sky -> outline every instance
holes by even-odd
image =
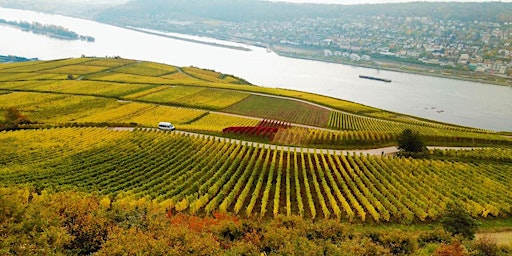
[[[354,4],[375,3],[388,3],[411,2],[415,2],[412,0],[277,0],[280,1],[290,2],[297,3],[318,3],[341,4]],[[498,2],[497,0],[493,1],[487,0],[423,0],[421,1],[436,2]],[[512,2],[512,0],[503,0],[500,2]]]

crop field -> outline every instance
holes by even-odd
[[[228,127],[223,129],[222,133],[227,134],[247,136],[252,136],[261,138],[269,140],[273,139],[275,134],[280,130],[286,129],[291,127],[291,125],[280,121],[263,120],[255,126],[234,126]]]
[[[197,79],[190,76],[182,72],[176,72],[174,73],[161,76],[160,77],[172,80],[172,83],[177,84],[191,84],[196,83],[199,81]]]
[[[102,81],[112,82],[125,83],[129,83],[150,84],[173,84],[170,80],[164,78],[158,77],[140,75],[120,73],[110,72],[108,73],[99,73],[85,76],[83,80]]]
[[[186,124],[176,126],[180,129],[209,132],[220,133],[227,127],[240,126],[254,126],[258,124],[261,120],[256,119],[237,116],[224,115],[216,113],[209,113],[193,121]]]
[[[192,77],[202,80],[208,81],[210,82],[231,83],[243,83],[243,82],[233,77],[234,76],[225,75],[221,73],[209,70],[200,69],[195,67],[185,67],[181,69],[181,70]]]
[[[61,80],[66,79],[67,75],[60,74],[56,74],[30,73],[21,73],[17,72],[13,73],[7,72],[0,72],[0,81],[15,81],[32,80],[30,81],[37,80],[44,80],[57,79]]]
[[[118,73],[122,73],[138,75],[147,76],[162,76],[168,74],[178,72],[177,68],[169,65],[160,64],[151,62],[139,62],[134,64],[122,66],[115,69],[113,71]]]
[[[512,216],[512,135],[507,132],[496,132],[436,122],[382,110],[325,96],[291,90],[267,88],[252,85],[240,78],[194,67],[178,67],[155,63],[117,58],[80,58],[52,61],[41,61],[0,65],[0,210],[0,225],[6,232],[0,240],[0,254],[32,255],[77,254],[92,255],[103,250],[104,255],[112,255],[109,250],[126,253],[127,245],[142,248],[133,254],[149,254],[145,247],[163,249],[162,254],[168,253],[170,246],[179,247],[175,254],[216,255],[204,247],[206,240],[230,254],[298,254],[288,250],[332,254],[358,251],[362,255],[392,255],[431,255],[436,248],[453,248],[459,240],[441,228],[441,222],[454,206],[489,226],[497,223],[509,229]],[[405,128],[417,131],[430,149],[412,157],[405,157],[394,150],[399,136]],[[173,122],[176,131],[157,130],[158,122]],[[487,245],[480,240],[463,244],[475,254],[474,245]],[[77,253],[88,244],[95,245],[84,253]]]
[[[13,107],[30,123],[19,124],[19,130],[0,131],[0,183],[4,187],[25,187],[54,192],[63,191],[80,191],[127,201],[144,200],[163,207],[173,214],[178,212],[201,216],[227,213],[236,217],[263,220],[289,215],[308,220],[331,219],[356,223],[434,223],[443,217],[449,204],[458,203],[473,216],[483,219],[510,218],[512,214],[512,137],[499,133],[414,118],[324,96],[288,90],[265,88],[247,84],[242,79],[212,71],[189,67],[183,68],[133,60],[85,58],[0,66],[0,112]],[[406,127],[418,131],[430,146],[466,146],[467,150],[431,149],[424,158],[407,158],[385,155],[342,154],[339,149],[371,149],[396,145],[397,137]],[[170,121],[178,129],[172,132],[155,129],[160,121]],[[8,123],[9,115],[0,115],[0,125]]]
[[[107,82],[91,81],[61,80],[49,81],[41,81],[36,83],[32,82],[13,82],[3,87],[7,89],[14,88],[29,91],[36,91],[43,92],[72,94],[85,95],[99,95],[107,97],[113,97],[120,98],[126,96],[124,95],[132,94],[153,88],[155,85],[139,84],[123,84]]]
[[[113,99],[84,96],[27,92],[13,92],[9,93],[0,94],[0,109],[5,109],[9,107],[16,107],[26,116],[31,120],[38,123],[52,124],[77,123],[106,123],[110,122],[119,123],[136,123],[143,126],[150,127],[156,127],[159,121],[166,120],[178,124],[187,123],[200,117],[206,114],[206,111],[193,109],[189,109],[167,106],[162,106],[145,103],[132,102],[126,101],[120,101]]]
[[[156,107],[156,106],[149,104],[140,103],[134,102],[121,102],[118,107],[109,109],[105,111],[100,111],[93,115],[88,116],[80,119],[77,119],[76,122],[81,122],[85,123],[98,122],[102,123],[109,122],[117,123],[120,122],[125,122],[130,119],[130,117],[138,115],[145,112],[150,111]]]
[[[328,127],[335,129],[344,130],[355,130],[378,131],[398,131],[403,130],[404,125],[396,122],[379,119],[360,116],[336,111],[332,111],[329,116]]]
[[[0,180],[4,186],[28,184],[44,188],[73,189],[113,196],[136,198],[147,197],[170,206],[176,211],[202,214],[216,212],[227,212],[250,218],[264,218],[282,215],[297,215],[306,218],[334,218],[355,222],[394,222],[405,223],[435,220],[441,216],[447,204],[454,201],[462,202],[472,215],[483,217],[503,217],[512,214],[512,164],[500,161],[502,155],[512,155],[511,149],[505,149],[497,156],[488,155],[488,161],[480,163],[418,159],[327,154],[318,151],[306,152],[298,148],[276,149],[259,148],[247,143],[215,139],[205,136],[194,136],[171,132],[153,131],[116,131],[103,128],[62,128],[55,129],[0,132],[0,149],[3,153],[0,157]]]
[[[174,87],[169,87],[164,90],[160,90],[154,93],[142,96],[138,99],[143,101],[175,105],[194,107],[204,109],[218,110],[230,106],[249,96],[248,93],[229,90],[207,88],[187,86],[176,86]]]
[[[4,66],[0,67],[1,72],[19,72],[23,73],[40,72],[44,73],[46,70],[50,69],[59,68],[71,65],[79,65],[86,62],[91,61],[88,59],[79,58],[75,59],[67,59],[47,61],[29,62],[25,64],[16,65],[18,64]]]
[[[104,71],[105,71],[109,68],[101,66],[99,66],[87,65],[87,63],[84,64],[80,64],[67,66],[63,66],[49,69],[46,69],[40,72],[46,73],[53,74],[61,74],[82,75]]]
[[[49,94],[45,94],[29,92],[8,92],[0,95],[0,109],[4,109],[9,107],[28,108],[30,107],[35,108],[41,103],[61,99],[67,97],[63,95]]]
[[[99,66],[111,67],[111,68],[124,66],[133,64],[138,62],[136,60],[117,58],[84,58],[86,59],[88,64],[90,65]]]
[[[407,118],[403,117],[403,118],[395,118],[395,120],[380,119],[376,118],[357,115],[336,111],[332,111],[329,116],[328,127],[333,129],[348,130],[380,131],[389,131],[398,132],[404,129],[409,128],[416,130],[428,131],[437,129],[450,130],[469,132],[475,131],[480,132],[488,132],[486,131],[473,128],[451,126],[451,125],[429,122]],[[397,119],[400,119],[404,122],[398,122]]]
[[[244,85],[242,80],[210,70],[202,70],[192,67],[180,68],[156,63],[117,59],[85,58],[0,66],[0,90],[19,93],[42,92],[46,94],[31,94],[22,99],[21,94],[6,93],[2,97],[6,103],[0,110],[13,105],[8,102],[17,102],[16,106],[31,120],[41,124],[75,123],[86,120],[90,123],[108,123],[120,120],[144,126],[154,127],[157,117],[149,117],[158,107],[148,107],[143,111],[130,112],[126,107],[121,107],[123,101],[133,101],[142,104],[157,104],[190,109],[188,115],[178,110],[176,115],[164,115],[167,121],[175,122],[183,129],[221,133],[223,129],[234,126],[246,126],[247,119],[222,117],[221,112],[311,126],[307,128],[296,127],[278,131],[270,142],[281,144],[331,148],[342,147],[356,147],[387,146],[392,145],[398,133],[407,128],[420,131],[431,145],[511,145],[512,139],[489,131],[432,122],[399,115],[357,104],[323,96],[288,90],[264,88],[250,85]],[[77,97],[77,95],[89,95],[98,97],[85,100],[71,97],[68,103],[61,94],[59,100],[44,101],[48,94],[56,93]],[[74,69],[92,73],[80,75],[80,79],[75,75],[73,80],[68,80],[66,73]],[[292,99],[293,98],[307,100],[330,108],[324,107]],[[290,98],[281,98],[260,93],[267,93],[286,96]],[[220,112],[209,116],[205,110],[214,110]],[[119,111],[129,111],[123,114],[114,113],[117,107]],[[58,70],[64,74],[52,74]],[[32,99],[38,95],[42,95],[40,99]],[[216,121],[210,118],[217,115]],[[138,104],[127,104],[132,107]]]
[[[131,117],[123,122],[133,122],[146,127],[157,127],[158,123],[163,120],[172,122],[175,125],[179,127],[183,124],[187,124],[193,121],[198,119],[207,114],[207,112],[202,110],[191,109],[174,107],[166,106],[157,106],[147,111]]]
[[[326,127],[329,119],[329,110],[320,107],[305,103],[286,99],[276,98],[258,95],[251,95],[251,96],[223,110],[225,112],[243,115],[265,118],[287,122],[309,125],[320,127]]]

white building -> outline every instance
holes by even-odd
[[[371,61],[371,57],[368,55],[363,55],[362,57],[361,55],[361,60],[366,61]]]
[[[361,57],[357,54],[353,53],[349,55],[349,59],[352,61],[360,61],[361,59]]]

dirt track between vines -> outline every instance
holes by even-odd
[[[291,151],[297,150],[297,152],[305,152],[312,153],[316,152],[325,154],[340,155],[353,155],[357,155],[364,154],[362,155],[381,156],[391,156],[396,155],[399,151],[396,146],[386,147],[370,149],[352,149],[348,150],[334,149],[326,149],[310,148],[290,146],[284,146],[265,143],[246,141],[218,136],[204,134],[185,131],[174,130],[173,133],[177,133],[191,136],[200,137],[213,138],[219,141],[235,143],[245,143],[249,146],[253,146],[261,148],[267,148],[276,150]],[[476,149],[471,147],[427,147],[430,149],[438,149],[445,150],[450,149],[465,150]],[[136,128],[130,127],[112,127],[111,130],[122,131],[132,131]],[[142,128],[149,130],[158,130],[155,128]]]

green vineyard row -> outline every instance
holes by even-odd
[[[306,218],[336,218],[347,221],[366,222],[408,222],[436,220],[441,217],[447,205],[452,202],[461,202],[472,215],[484,217],[497,216],[510,216],[512,210],[512,165],[499,161],[480,163],[385,157],[325,154],[319,152],[309,153],[299,148],[272,149],[202,135],[198,136],[152,130],[119,131],[102,128],[61,128],[53,129],[0,132],[0,149],[3,153],[0,157],[0,180],[4,187],[25,184],[44,189],[75,189],[101,193],[112,197],[133,198],[147,197],[168,206],[176,211],[203,214],[218,212],[228,212],[250,218],[266,218],[281,215],[297,215]],[[511,149],[502,149],[506,154],[511,155]]]

